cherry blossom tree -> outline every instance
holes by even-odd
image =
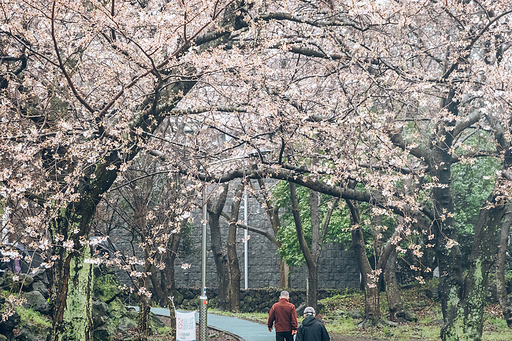
[[[245,25],[241,19],[244,4],[233,1],[172,2],[162,1],[28,1],[6,0],[1,3],[0,45],[1,65],[0,77],[2,106],[0,110],[2,124],[1,165],[2,196],[8,202],[14,200],[31,200],[44,209],[45,213],[33,218],[25,232],[39,239],[41,249],[51,248],[51,257],[47,263],[51,276],[51,303],[54,319],[51,340],[91,340],[91,265],[83,260],[90,258],[88,239],[96,206],[119,174],[128,169],[130,162],[142,150],[150,149],[152,135],[165,119],[196,83],[204,72],[212,72],[217,66],[210,67],[210,62],[224,53],[217,46],[224,44]]]

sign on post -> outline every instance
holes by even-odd
[[[196,325],[195,318],[196,312],[189,312],[185,313],[176,311],[176,325],[177,341],[196,341]]]

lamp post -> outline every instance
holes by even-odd
[[[207,218],[207,197],[206,199],[207,186],[205,186],[203,190],[203,199],[202,214],[203,218],[202,225],[202,252],[201,275],[201,286],[202,292],[200,296],[199,323],[199,341],[207,341],[207,304],[208,302],[206,292],[206,252]]]
[[[199,341],[206,341],[208,337],[207,330],[207,313],[208,301],[206,293],[206,250],[207,228],[207,187],[206,184],[203,190],[202,221],[202,246],[201,283],[202,292],[200,295],[199,324]],[[243,159],[251,157],[255,157],[261,154],[263,155],[272,152],[269,150],[263,150],[258,153],[254,152],[244,156],[225,159],[210,163],[209,165]],[[245,289],[248,289],[248,258],[247,254],[248,250],[247,237],[247,230],[245,230],[244,235],[246,241],[244,245],[245,256],[244,258],[245,262],[244,266],[245,276]],[[245,190],[244,195],[244,223],[247,227],[247,193]]]
[[[247,229],[244,229],[244,289],[248,290],[248,241],[247,236],[248,232]],[[248,210],[247,206],[248,204],[247,191],[248,190],[244,189],[244,225],[247,226],[247,216]]]

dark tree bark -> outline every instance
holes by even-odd
[[[470,339],[478,340],[482,337],[484,308],[487,303],[488,277],[492,266],[495,261],[496,239],[498,227],[505,213],[505,203],[500,201],[493,192],[484,204],[480,211],[479,217],[475,227],[475,232],[472,251],[470,258],[470,268],[465,280],[465,284],[464,301],[465,299],[464,334]]]
[[[386,293],[388,302],[389,310],[389,320],[394,322],[404,319],[404,313],[403,306],[398,283],[396,275],[396,265],[397,257],[396,250],[394,250],[389,257],[386,266],[384,270],[384,280],[386,288]]]
[[[228,259],[230,274],[230,311],[238,312],[240,308],[240,281],[241,277],[239,263],[236,248],[236,235],[239,212],[241,201],[244,185],[242,182],[238,187],[235,193],[235,197],[231,205],[231,217],[229,223],[229,229],[227,241],[227,247]]]
[[[314,191],[310,191],[310,196],[309,200],[311,212],[312,243],[311,250],[307,244],[304,236],[304,232],[300,215],[299,204],[295,184],[289,181],[290,193],[290,197],[292,209],[299,245],[305,259],[308,270],[308,278],[307,305],[312,307],[317,311],[318,274],[318,265],[323,241],[328,230],[333,211],[338,203],[339,197],[334,200],[325,217],[322,227],[320,225],[319,202],[318,193]]]
[[[366,254],[365,244],[362,231],[360,227],[360,221],[359,208],[349,200],[346,201],[351,213],[352,237],[352,242],[361,272],[362,281],[362,285],[365,295],[365,318],[361,325],[378,325],[381,321],[379,296],[378,278],[373,277],[373,270]]]
[[[503,313],[503,317],[507,323],[508,327],[512,329],[512,310],[506,288],[505,273],[505,265],[510,229],[512,222],[512,204],[509,203],[509,206],[501,226],[501,232],[499,245],[498,249],[496,269],[496,278],[497,294],[500,307]]]
[[[272,203],[267,189],[264,180],[260,178],[257,178],[259,186],[263,193],[264,200],[260,202],[261,198],[257,197],[256,198],[265,209],[266,213],[269,218],[274,235],[276,237],[281,226],[281,223],[278,212],[278,209],[274,207]],[[280,289],[291,288],[289,266],[285,263],[281,257],[279,269],[280,275]],[[281,243],[275,240],[275,237],[272,241],[277,248],[281,248]]]
[[[220,195],[215,205],[209,200],[208,205],[209,221],[211,241],[211,246],[215,263],[218,283],[217,309],[222,310],[227,310],[229,301],[229,274],[227,254],[223,251],[220,224],[220,217],[226,201],[229,188],[229,184],[225,184],[223,187],[223,191]]]

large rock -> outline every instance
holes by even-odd
[[[38,270],[31,274],[34,279],[35,282],[40,281],[47,286],[49,285],[48,277],[47,275],[47,271],[44,269],[38,269]]]
[[[14,314],[10,316],[7,320],[3,321],[0,322],[0,333],[8,338],[12,338],[13,336],[13,330],[18,327],[18,326],[20,322],[20,317],[15,311]]]
[[[114,339],[106,327],[102,326],[93,330],[93,340],[96,341],[110,341]]]
[[[94,328],[97,328],[103,325],[109,320],[108,311],[109,308],[107,304],[103,302],[99,301],[93,301],[92,306],[92,316],[93,324]]]
[[[45,315],[49,314],[50,310],[49,304],[42,294],[38,291],[33,291],[25,294],[25,299],[26,297],[27,302],[23,304],[24,307],[31,308],[36,311],[40,312],[40,313]]]
[[[15,292],[19,291],[21,287],[25,291],[32,291],[32,284],[34,281],[33,277],[25,274],[18,274],[18,279],[16,280],[13,279],[14,274],[11,272],[6,272],[4,276],[4,280],[2,286],[2,287],[10,291]]]
[[[41,341],[44,339],[39,337],[34,336],[31,332],[26,329],[22,328],[19,335],[17,336],[16,337],[16,341]]]
[[[126,316],[120,319],[119,322],[118,330],[124,333],[128,331],[130,329],[137,328],[137,322]]]
[[[47,299],[49,298],[49,294],[47,286],[45,285],[43,281],[37,281],[32,284],[32,288],[34,291],[38,291]]]

